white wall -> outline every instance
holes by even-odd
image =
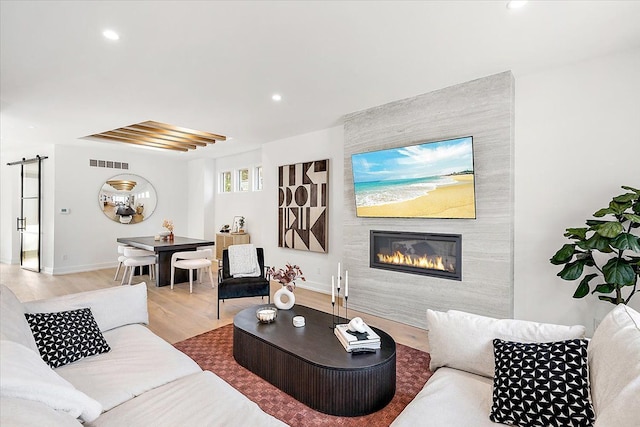
[[[584,324],[590,333],[595,320],[614,306],[589,295],[583,299],[572,299],[577,283],[564,281],[555,276],[561,269],[548,263],[549,258],[567,241],[563,234],[566,227],[581,227],[594,211],[607,206],[612,197],[625,192],[619,187],[624,184],[640,189],[640,49],[624,53],[516,78],[515,272],[515,298],[514,313],[516,318],[567,324]],[[636,295],[630,306],[640,309],[640,295]]]
[[[150,150],[129,151],[92,146],[84,147],[57,145],[55,149],[55,174],[54,207],[44,214],[53,218],[54,250],[47,252],[56,258],[45,262],[45,271],[57,274],[91,270],[115,266],[117,262],[116,249],[116,237],[127,237],[153,235],[162,230],[162,222],[165,218],[174,220],[175,234],[184,235],[188,232],[187,200],[188,196],[187,162],[170,157],[156,155]],[[143,223],[123,225],[108,219],[101,211],[98,201],[99,190],[106,180],[120,173],[140,175],[149,181],[156,190],[158,200],[155,212]],[[89,159],[110,160],[129,163],[129,170],[89,167]],[[70,214],[64,215],[58,213],[61,207],[70,209]]]
[[[261,150],[255,150],[231,156],[222,157],[215,159],[215,177],[211,182],[215,197],[215,217],[210,219],[217,233],[225,224],[233,226],[234,216],[245,216],[245,231],[250,234],[252,244],[263,248],[264,243],[262,239],[263,227],[269,223],[264,220],[264,191],[253,191],[254,168],[262,164]],[[237,170],[247,168],[250,172],[250,191],[244,192],[233,191],[229,193],[220,193],[220,175],[227,171],[232,173],[234,189],[237,184]]]
[[[188,229],[184,236],[194,238],[215,239],[216,228],[214,219],[215,215],[216,179],[215,159],[198,159],[188,162],[188,202],[187,206],[188,220]]]
[[[295,282],[298,286],[323,292],[330,293],[331,274],[335,274],[338,262],[341,258],[343,243],[342,235],[344,188],[343,180],[344,162],[344,141],[343,126],[331,128],[292,137],[268,143],[263,146],[262,159],[264,178],[264,202],[259,208],[259,213],[264,222],[261,240],[264,244],[266,263],[279,268],[283,268],[286,262],[298,264],[305,274],[306,282]],[[310,252],[278,247],[278,166],[324,159],[329,159],[329,245],[327,253]]]

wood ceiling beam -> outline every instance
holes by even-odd
[[[99,138],[131,144],[180,151],[194,150],[198,147],[205,147],[211,144],[215,144],[217,140],[222,141],[226,140],[225,136],[215,134],[181,127],[154,121],[147,121],[130,125],[96,134],[90,135],[86,138]]]

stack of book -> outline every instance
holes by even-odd
[[[348,324],[337,324],[334,329],[334,333],[347,352],[360,352],[364,351],[367,352],[371,351],[372,352],[380,348],[381,344],[379,335],[374,332],[368,325],[364,325],[366,329],[365,333],[356,333],[349,331]]]

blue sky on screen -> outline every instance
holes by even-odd
[[[419,178],[446,175],[467,170],[473,170],[472,136],[449,140],[422,144],[352,155],[352,163],[355,183],[363,182]]]

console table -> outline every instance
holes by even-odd
[[[173,241],[163,240],[155,240],[153,236],[146,236],[144,237],[125,237],[117,238],[117,242],[127,244],[139,248],[155,252],[157,257],[156,272],[156,286],[165,286],[170,285],[171,271],[171,258],[173,253],[183,251],[191,251],[203,246],[212,246],[216,242],[209,240],[204,240],[175,236]],[[176,283],[189,282],[188,270],[180,269],[176,269],[175,278]]]
[[[395,394],[396,382],[396,345],[392,337],[377,328],[372,328],[381,336],[381,348],[374,353],[354,354],[346,352],[332,331],[332,315],[296,304],[291,310],[279,310],[275,323],[263,324],[258,322],[255,313],[258,306],[245,309],[234,317],[233,355],[238,363],[306,405],[323,413],[340,416],[360,416],[378,411],[389,403]],[[306,326],[299,328],[293,327],[292,318],[297,315],[305,316]]]

